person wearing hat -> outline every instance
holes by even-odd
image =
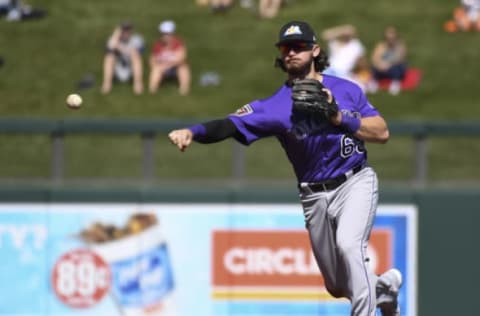
[[[328,63],[327,55],[317,42],[315,33],[309,24],[303,21],[292,21],[281,27],[276,45],[280,53],[275,63],[287,74],[287,79],[272,96],[251,101],[223,119],[214,120],[171,131],[168,136],[171,142],[183,152],[194,142],[209,144],[232,137],[246,146],[262,138],[273,136],[280,142],[294,170],[297,180],[297,185],[313,252],[324,279],[326,289],[332,296],[347,298],[351,303],[351,316],[375,316],[377,306],[384,316],[399,316],[398,292],[402,282],[401,272],[396,269],[389,269],[378,277],[371,269],[368,263],[367,244],[375,217],[378,198],[378,185],[376,173],[368,163],[364,142],[387,143],[389,136],[387,124],[378,111],[369,101],[358,85],[345,79],[322,74]],[[292,89],[307,78],[317,86],[323,87],[321,91],[331,108],[331,115],[322,117],[299,111],[294,106]]]
[[[344,24],[325,29],[322,33],[322,39],[327,43],[328,47],[329,58],[330,66],[326,69],[324,73],[351,80],[361,86],[365,91],[370,78],[370,71],[366,54],[366,50],[362,42],[360,41],[357,30],[353,25],[348,24]],[[367,71],[367,77],[364,80],[359,74]]]
[[[114,79],[119,82],[124,82],[133,81],[133,90],[135,94],[141,94],[143,91],[143,72],[142,55],[144,48],[144,41],[142,36],[133,32],[133,25],[129,22],[123,22],[115,28],[107,43],[103,64],[103,81],[101,91],[104,94],[108,94],[111,90]]]
[[[191,74],[189,65],[187,61],[187,49],[182,39],[175,34],[176,25],[173,21],[167,20],[159,24],[160,38],[154,43],[150,57],[150,62],[149,91],[152,93],[156,93],[163,79],[168,79],[173,78],[178,80],[179,86],[179,93],[182,95],[186,95],[190,92],[191,78]]]

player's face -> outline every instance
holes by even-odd
[[[287,73],[292,74],[299,74],[308,72],[310,69],[313,61],[314,55],[314,50],[319,47],[311,43],[301,42],[290,42],[278,46],[280,52],[286,69]]]

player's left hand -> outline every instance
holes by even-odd
[[[326,88],[317,79],[298,79],[293,82],[292,92],[293,110],[305,114],[315,116],[324,120],[330,121],[338,116],[339,108],[330,90]]]
[[[182,152],[186,150],[186,149],[192,142],[193,138],[193,134],[191,130],[189,129],[181,129],[177,130],[174,130],[169,133],[168,136],[171,142],[179,148]]]

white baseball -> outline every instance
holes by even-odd
[[[68,107],[72,109],[79,109],[82,103],[82,99],[80,95],[76,94],[71,94],[67,96],[66,102]]]

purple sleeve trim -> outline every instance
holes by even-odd
[[[188,128],[193,134],[193,138],[195,139],[199,137],[202,137],[206,135],[206,129],[204,125],[202,124],[198,124],[191,126]]]
[[[360,119],[356,117],[345,115],[344,116],[343,114],[341,123],[340,125],[347,131],[353,134],[357,132],[359,130],[361,123],[361,119]]]

